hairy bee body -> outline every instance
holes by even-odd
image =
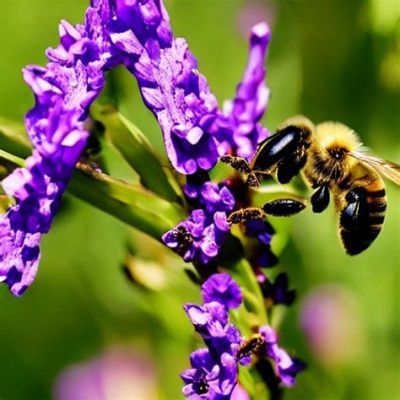
[[[344,124],[332,122],[327,122],[316,126],[312,142],[309,150],[306,164],[303,172],[306,179],[314,189],[326,185],[333,196],[337,212],[339,216],[339,233],[344,246],[348,254],[353,255],[364,251],[375,239],[381,230],[385,217],[386,203],[385,188],[383,180],[374,168],[352,156],[353,153],[359,151],[362,145],[355,133]]]
[[[225,161],[240,171],[248,174],[248,184],[256,186],[263,177],[275,175],[280,183],[287,183],[295,176],[302,172],[305,179],[315,191],[311,199],[313,211],[318,213],[323,211],[328,207],[331,194],[334,200],[339,221],[339,233],[346,252],[352,256],[366,250],[376,238],[381,230],[385,218],[386,202],[385,187],[381,174],[400,186],[400,166],[367,154],[355,132],[343,124],[336,122],[325,122],[315,126],[311,121],[304,117],[298,116],[289,119],[280,126],[276,133],[260,144],[254,157],[247,166],[244,159],[226,157]],[[262,209],[265,213],[280,216],[294,215],[305,207],[299,201],[288,199],[278,199],[264,205]],[[243,220],[244,216],[261,215],[255,208],[246,212],[240,211],[232,218],[235,222]]]

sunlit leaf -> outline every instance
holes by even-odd
[[[25,158],[30,155],[31,151],[31,145],[23,125],[5,118],[0,117],[0,147],[1,149],[20,157]]]
[[[144,134],[130,121],[121,114],[111,105],[103,106],[96,105],[93,109],[93,117],[104,125],[106,130],[105,135],[113,144],[132,168],[137,172],[144,186],[166,199],[173,201],[179,201],[179,198],[182,194],[180,189],[170,168],[162,163]]]

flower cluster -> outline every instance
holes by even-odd
[[[264,339],[265,347],[265,356],[271,359],[275,362],[276,374],[284,386],[291,387],[295,384],[295,379],[297,374],[306,368],[305,362],[295,358],[291,358],[287,352],[278,345],[278,339],[276,331],[268,325],[260,326],[259,332]]]
[[[76,164],[86,144],[88,134],[83,125],[90,104],[99,94],[104,84],[104,73],[113,57],[106,30],[106,21],[111,20],[111,11],[107,0],[93,0],[86,13],[85,25],[73,26],[64,21],[60,24],[60,45],[55,49],[49,49],[47,53],[49,62],[44,68],[32,65],[24,68],[24,78],[34,93],[36,101],[34,108],[27,113],[25,123],[34,148],[32,156],[27,159],[25,168],[19,168],[2,181],[2,185],[7,195],[14,197],[16,204],[0,217],[0,280],[8,285],[13,294],[17,296],[21,295],[32,282],[36,274],[40,256],[39,246],[42,234],[48,232],[54,215]]]
[[[83,25],[74,26],[64,21],[60,25],[60,45],[47,51],[48,63],[45,67],[29,66],[24,69],[24,79],[35,94],[35,106],[27,113],[25,123],[34,150],[23,168],[18,168],[2,181],[3,190],[16,201],[0,219],[0,282],[6,283],[14,295],[19,296],[30,286],[36,274],[40,256],[39,248],[42,235],[48,232],[62,196],[85,147],[89,134],[84,125],[89,113],[89,107],[105,85],[104,73],[118,64],[124,64],[137,79],[144,102],[156,117],[161,128],[168,157],[176,171],[186,176],[185,192],[188,217],[162,236],[163,242],[188,262],[209,267],[217,256],[231,228],[227,218],[232,211],[250,204],[249,199],[240,198],[234,179],[219,183],[211,182],[208,173],[222,155],[232,155],[251,159],[260,141],[267,137],[268,132],[259,122],[267,106],[269,91],[265,84],[265,57],[271,33],[265,23],[257,24],[252,30],[248,63],[233,100],[226,101],[222,110],[218,109],[217,100],[210,90],[206,78],[198,72],[196,60],[184,39],[174,37],[162,0],[92,0]],[[241,289],[226,272],[211,276],[202,286],[203,305],[187,304],[183,307],[207,347],[191,353],[191,368],[180,375],[184,382],[183,395],[192,399],[222,400],[230,398],[237,384],[239,364],[248,365],[254,352],[273,361],[276,375],[284,386],[293,386],[296,376],[306,365],[299,360],[293,359],[279,346],[276,332],[268,325],[262,326],[257,334],[247,341],[243,339],[237,327],[229,322],[229,311],[240,306],[243,300]],[[296,293],[289,289],[286,274],[279,274],[274,283],[269,281],[260,268],[276,265],[277,259],[271,250],[271,240],[274,230],[266,221],[255,220],[246,222],[244,235],[257,240],[258,246],[249,260],[258,279],[264,299],[276,304],[291,305]],[[208,268],[207,277],[214,271]]]
[[[197,71],[197,61],[188,49],[188,44],[183,38],[174,38],[169,22],[168,15],[161,0],[136,1],[117,0],[117,9],[118,23],[113,26],[111,38],[125,56],[125,64],[137,79],[144,102],[155,115],[162,130],[168,157],[176,170],[184,175],[192,174],[200,170],[210,170],[218,160],[217,145],[209,129],[215,120],[217,111],[217,101],[208,86],[206,78]]]
[[[218,117],[213,128],[216,137],[219,143],[218,147],[220,155],[230,154],[235,155],[249,159],[254,155],[257,145],[269,135],[267,131],[259,122],[266,109],[269,96],[269,90],[265,84],[265,59],[267,47],[270,39],[270,31],[268,26],[264,23],[259,23],[253,27],[250,39],[250,52],[248,62],[242,80],[237,86],[236,95],[233,100],[225,101],[223,111],[218,113]]]
[[[208,347],[193,352],[190,358],[191,368],[180,374],[184,382],[183,394],[188,398],[195,398],[211,400],[219,400],[230,399],[231,394],[237,383],[238,363],[246,364],[250,361],[248,356],[238,360],[237,355],[242,339],[238,330],[234,325],[229,323],[228,311],[239,306],[242,302],[242,294],[239,287],[227,273],[220,273],[212,276],[203,284],[202,289],[203,305],[186,304],[184,308],[197,331],[201,336]]]
[[[208,134],[218,143],[218,150],[220,155],[229,153],[250,157],[254,152],[258,142],[266,136],[266,131],[258,122],[265,110],[269,92],[264,83],[265,71],[264,63],[266,50],[269,39],[269,30],[266,24],[258,24],[253,30],[250,41],[251,45],[249,59],[242,82],[238,86],[236,96],[233,101],[226,102],[223,112],[217,111],[213,100],[214,117],[208,114],[207,118],[209,130]],[[194,199],[197,199],[196,205],[201,207],[194,207],[189,217],[164,235],[163,239],[167,246],[173,249],[182,256],[185,261],[194,261],[202,263],[207,263],[218,255],[219,250],[230,228],[227,222],[227,214],[233,210],[234,204],[233,196],[227,187],[222,184],[217,185],[206,182],[200,187],[191,183],[189,178],[184,192],[192,205]],[[172,162],[175,158],[175,152],[171,152],[170,145],[171,141],[166,137],[164,128],[164,136],[167,152]],[[270,258],[270,264],[274,261],[272,252],[268,251],[262,256]],[[164,95],[164,101],[167,102],[165,90],[160,90]],[[194,120],[186,114],[187,121]],[[174,80],[169,83],[174,88]],[[203,163],[202,169],[208,170]],[[202,136],[206,134],[203,127]],[[201,106],[198,110],[205,110]],[[267,248],[269,244],[263,247]]]
[[[182,256],[186,262],[193,261],[197,261],[206,264],[217,256],[220,247],[224,241],[226,236],[230,229],[230,225],[227,221],[227,214],[233,210],[235,202],[231,193],[225,185],[220,185],[208,181],[200,185],[186,185],[185,192],[188,198],[193,202],[197,203],[197,207],[191,212],[190,216],[164,235],[162,239],[165,244]]]
[[[196,59],[190,52],[184,39],[174,37],[169,22],[168,16],[162,2],[158,0],[133,3],[121,0],[117,4],[118,23],[113,25],[111,35],[112,40],[125,56],[125,65],[136,77],[145,103],[155,115],[162,129],[167,154],[172,164],[177,171],[186,175],[192,175],[210,170],[215,164],[219,155],[233,153],[249,157],[253,154],[258,142],[266,136],[266,130],[258,123],[265,110],[269,92],[264,83],[265,72],[264,61],[270,34],[267,24],[258,24],[253,30],[250,42],[251,47],[249,59],[242,82],[238,86],[236,96],[233,101],[226,102],[223,112],[219,111],[215,97],[210,91],[205,77],[198,72]],[[197,196],[197,207],[192,209],[189,217],[163,236],[164,242],[182,256],[185,261],[196,261],[204,264],[216,257],[229,229],[227,222],[227,213],[233,210],[232,196],[225,186],[205,183],[202,187],[197,187],[194,194],[191,187],[186,193],[191,201]]]
[[[122,62],[136,76],[145,103],[155,114],[161,127],[168,156],[173,166],[179,172],[188,175],[210,170],[215,164],[219,155],[228,153],[250,156],[266,131],[258,122],[266,107],[268,92],[264,82],[264,60],[270,33],[266,24],[258,24],[252,32],[249,61],[242,81],[238,86],[235,100],[225,103],[224,112],[219,111],[215,96],[211,93],[206,80],[197,70],[197,62],[184,39],[174,37],[169,22],[168,15],[161,0],[136,1],[118,0],[114,3],[106,0],[93,0],[87,11],[85,24],[73,26],[63,20],[60,26],[60,46],[47,51],[49,62],[46,67],[28,66],[24,71],[24,78],[35,94],[36,105],[26,116],[26,126],[34,148],[32,156],[26,161],[26,168],[18,169],[2,182],[7,195],[14,197],[16,202],[0,220],[0,281],[7,283],[13,293],[19,296],[31,284],[36,274],[40,255],[39,246],[42,234],[48,232],[62,194],[65,190],[74,168],[86,144],[88,134],[83,125],[90,105],[100,92],[104,84],[104,71]],[[232,197],[227,187],[204,184],[199,190],[197,207],[192,209],[189,217],[166,236],[168,246],[174,247],[187,260],[206,263],[217,255],[229,229],[226,218],[233,206]],[[191,245],[172,244],[171,237],[187,237]],[[213,199],[216,193],[220,198],[218,206]]]

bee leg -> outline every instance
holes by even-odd
[[[330,201],[330,195],[328,187],[328,185],[323,185],[318,188],[318,190],[311,196],[312,209],[314,213],[320,213],[324,211],[328,206]]]
[[[266,203],[263,207],[263,210],[266,214],[274,216],[289,216],[294,215],[302,211],[306,207],[305,203],[297,200],[289,199],[278,199]]]
[[[235,156],[225,155],[227,156],[224,156],[220,157],[220,161],[230,166],[236,170],[241,173],[245,173],[249,174],[251,173],[251,169],[249,165],[247,160],[243,158]]]
[[[277,178],[280,183],[283,184],[290,182],[293,177],[299,174],[300,170],[304,167],[306,160],[307,159],[305,150],[306,150],[304,146],[299,146],[295,153],[281,160],[278,165],[277,172]]]
[[[263,176],[256,174],[258,173],[251,172],[248,176],[246,181],[247,185],[253,187],[257,187],[260,185],[260,181],[262,177]]]
[[[380,229],[370,229],[372,228],[369,223],[369,217],[367,197],[368,191],[363,187],[357,187],[347,192],[345,199],[348,204],[342,211],[340,217],[340,234],[342,241],[347,253],[351,255],[355,255],[360,253],[369,247],[369,246],[379,233]]]
[[[261,208],[254,208],[248,207],[250,208],[244,208],[231,213],[228,218],[228,222],[231,224],[237,224],[251,220],[258,219],[263,219],[265,218],[265,214]]]
[[[254,187],[259,186],[260,178],[256,173],[252,172],[251,168],[247,160],[243,158],[239,157],[226,155],[221,157],[220,161],[230,166],[242,174],[248,174],[246,182],[248,185]]]

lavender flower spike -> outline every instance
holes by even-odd
[[[188,49],[188,45],[183,38],[174,38],[162,0],[135,1],[125,0],[117,0],[117,15],[123,22],[115,23],[111,37],[116,46],[125,54],[125,65],[137,78],[144,102],[157,118],[163,133],[167,154],[174,168],[180,173],[189,175],[199,170],[210,170],[218,160],[217,146],[214,138],[210,132],[210,128],[216,118],[217,108],[217,101],[210,91],[205,77],[197,71],[197,61]]]
[[[266,109],[269,96],[269,90],[265,84],[265,62],[266,52],[270,38],[270,31],[267,23],[259,23],[253,27],[250,39],[250,49],[248,61],[242,80],[237,87],[235,99],[224,103],[223,112],[218,114],[218,118],[213,128],[213,131],[219,143],[218,148],[220,155],[231,154],[250,159],[256,150],[257,144],[265,138],[268,134],[267,130],[259,123]]]
[[[83,122],[87,115],[88,107],[100,92],[104,84],[103,72],[112,58],[111,49],[106,29],[107,22],[112,18],[108,0],[93,0],[86,13],[85,25],[73,26],[63,20],[60,26],[60,45],[55,49],[48,49],[47,56],[50,61],[45,67],[29,66],[24,70],[24,79],[34,92],[36,103],[34,107],[26,116],[25,123],[34,148],[32,156],[27,159],[25,168],[19,168],[2,181],[2,185],[7,194],[15,198],[16,204],[0,217],[0,281],[6,283],[14,295],[19,296],[26,290],[35,278],[40,256],[39,246],[42,234],[48,232],[54,215],[76,164],[85,146],[88,133],[84,128]]]
[[[238,363],[246,364],[248,360],[238,359],[238,352],[242,339],[239,331],[234,325],[229,323],[228,309],[240,306],[242,299],[242,295],[239,287],[235,281],[226,273],[212,275],[202,286],[202,296],[204,301],[203,305],[187,304],[184,307],[196,330],[202,337],[207,347],[193,352],[191,356],[191,368],[183,372],[181,376],[185,384],[182,392],[188,399],[221,400],[228,400],[237,384],[238,370]]]

